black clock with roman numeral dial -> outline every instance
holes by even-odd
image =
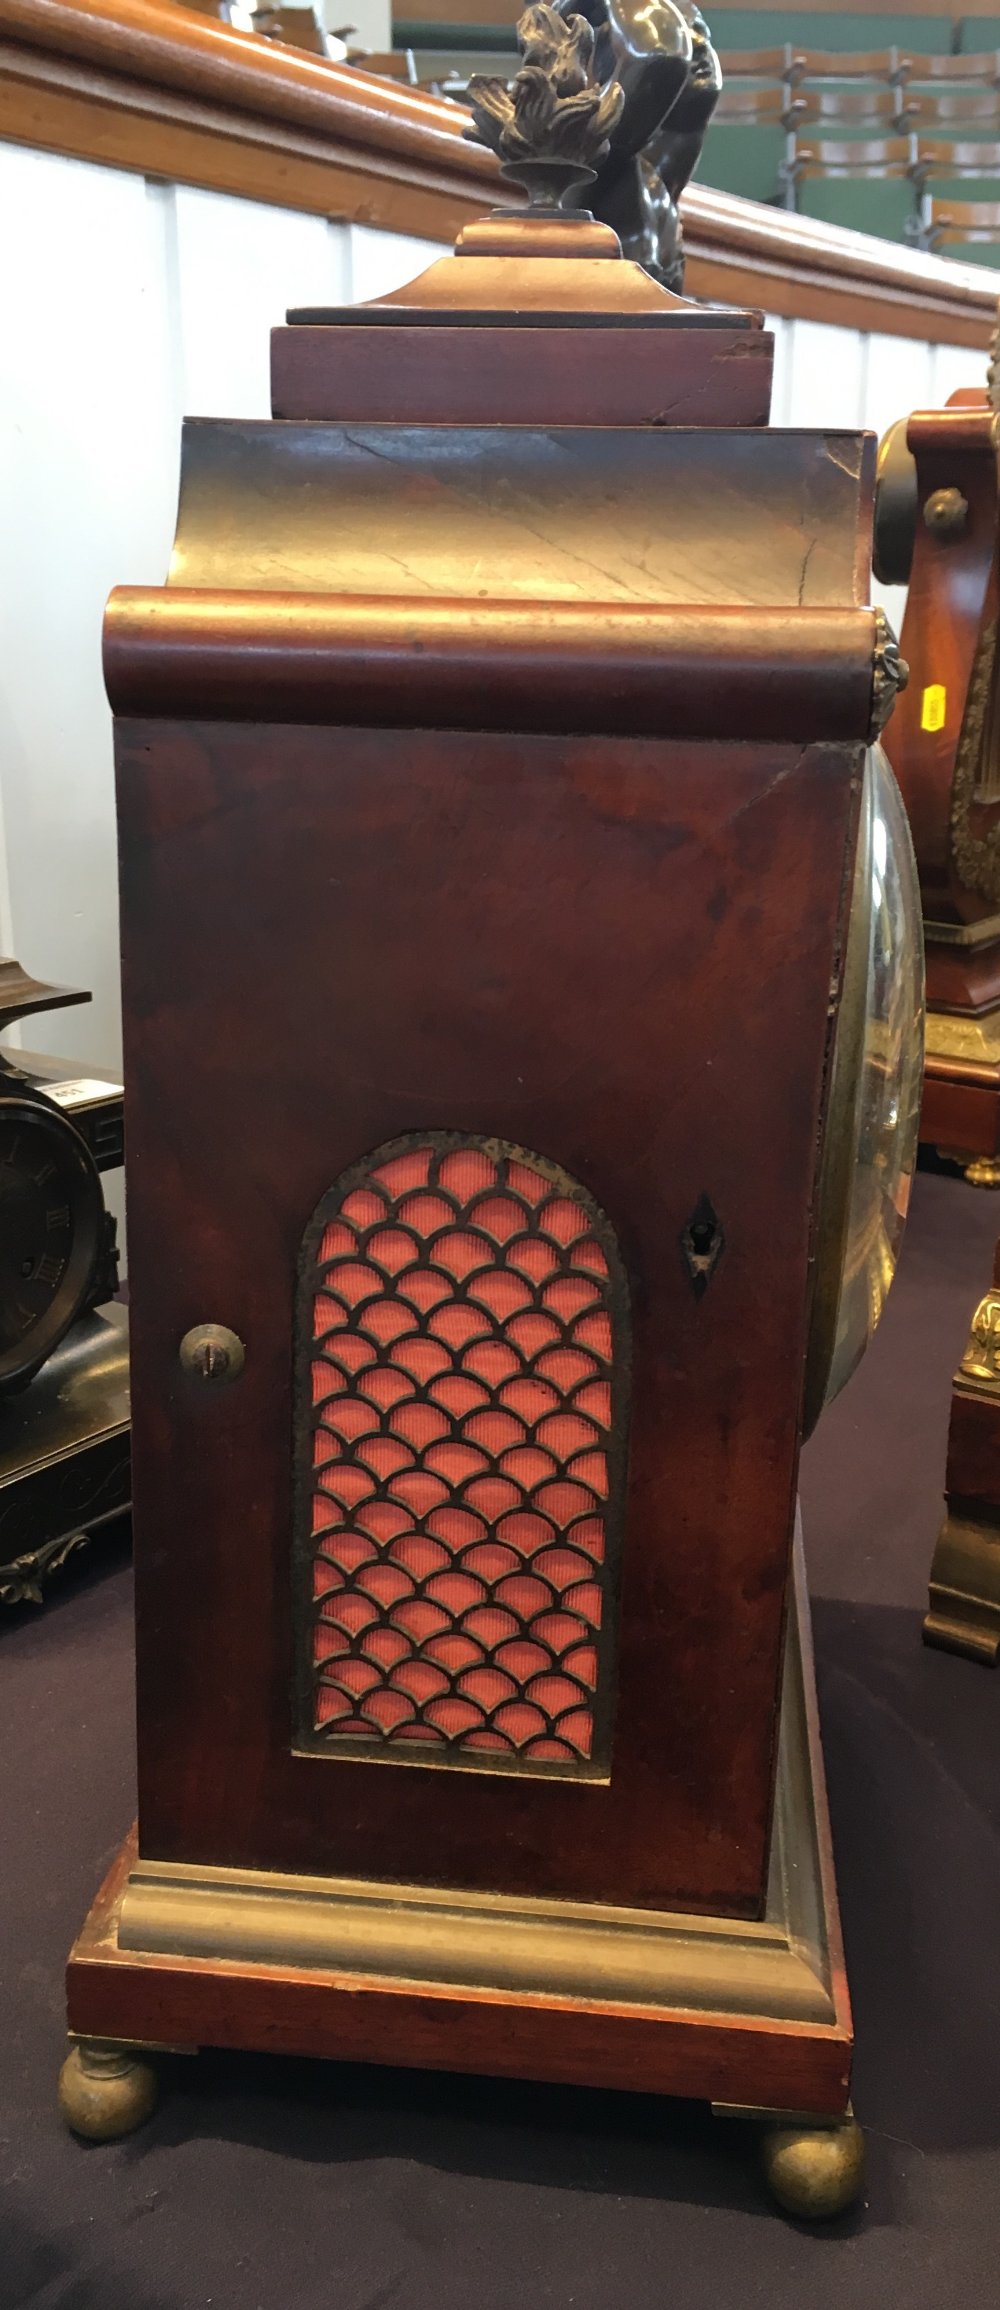
[[[106,1212],[98,1172],[85,1141],[56,1104],[23,1078],[0,1086],[0,1393],[21,1386],[39,1370],[77,1316],[113,1293],[118,1282],[113,1223]]]

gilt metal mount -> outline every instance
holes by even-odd
[[[877,740],[894,706],[898,692],[907,686],[910,668],[901,656],[898,642],[883,611],[876,608],[876,644],[873,677],[871,717],[869,736],[871,743]]]

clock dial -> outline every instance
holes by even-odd
[[[61,1114],[35,1098],[0,1098],[0,1387],[28,1377],[51,1352],[85,1300],[100,1244],[102,1201],[98,1177],[83,1140]]]
[[[840,1007],[832,1063],[829,1112],[820,1185],[815,1291],[807,1372],[804,1427],[809,1434],[821,1410],[850,1378],[878,1323],[897,1265],[916,1158],[922,1083],[924,978],[920,897],[910,832],[899,791],[883,749],[875,745],[867,757]]]

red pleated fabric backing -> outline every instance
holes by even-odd
[[[588,1200],[518,1151],[450,1140],[446,1148],[416,1144],[382,1159],[324,1206],[311,1276],[312,1477],[311,1486],[313,1734],[331,1746],[420,1748],[423,1761],[510,1762],[568,1769],[591,1760],[608,1597],[614,1297],[609,1262]]]

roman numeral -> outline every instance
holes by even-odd
[[[38,1172],[33,1175],[33,1184],[40,1189],[55,1173],[56,1165],[51,1161],[46,1161]]]
[[[65,1268],[65,1260],[45,1254],[39,1261],[35,1270],[34,1279],[48,1287],[57,1285]]]
[[[66,1228],[69,1224],[69,1207],[65,1204],[46,1210],[46,1228],[50,1231]]]

